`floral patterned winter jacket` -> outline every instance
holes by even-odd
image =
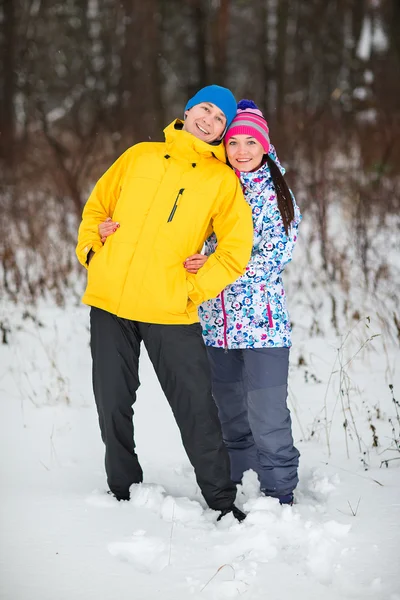
[[[245,198],[252,210],[254,229],[253,247],[251,257],[245,272],[241,277],[227,287],[217,298],[205,302],[198,307],[205,345],[231,349],[275,347],[291,347],[291,328],[281,275],[284,268],[291,259],[294,246],[296,242],[298,226],[302,218],[293,196],[295,215],[288,235],[286,235],[268,165],[264,163],[256,172],[240,173],[240,179]],[[206,241],[205,252],[208,256],[215,251],[217,244],[215,234]],[[284,173],[285,172],[278,160],[272,145],[270,155]]]

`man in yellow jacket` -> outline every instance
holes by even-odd
[[[118,500],[129,499],[129,486],[142,481],[143,476],[136,452],[133,433],[133,405],[139,385],[138,368],[140,345],[143,341],[179,427],[185,449],[194,468],[197,481],[208,505],[224,514],[231,512],[239,519],[245,516],[233,505],[237,490],[230,480],[228,455],[223,443],[217,412],[211,393],[210,372],[197,314],[197,305],[215,296],[244,272],[251,253],[253,231],[251,212],[243,197],[238,178],[226,163],[225,150],[220,140],[236,113],[236,102],[231,92],[223,87],[212,85],[200,90],[186,105],[184,122],[177,120],[165,128],[165,143],[143,142],[129,148],[98,181],[84,209],[78,237],[77,258],[88,270],[88,284],[82,301],[91,307],[91,347],[93,362],[93,383],[102,437],[106,450],[105,462],[109,488]],[[201,251],[204,241],[214,231],[219,247],[197,274],[189,274],[184,267],[185,258]],[[121,225],[103,244],[98,231],[99,224],[109,217]]]

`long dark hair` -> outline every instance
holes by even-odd
[[[286,235],[288,235],[289,229],[293,220],[295,215],[293,202],[290,190],[278,166],[271,157],[267,153],[265,160],[268,165],[275,190],[277,198],[278,207],[281,215]]]

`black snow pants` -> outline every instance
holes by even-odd
[[[217,409],[212,396],[210,369],[199,323],[188,325],[166,325],[142,323],[121,318],[100,309],[92,307],[90,316],[91,326],[91,348],[93,363],[93,386],[102,438],[105,445],[105,464],[109,488],[117,497],[129,497],[129,487],[134,483],[142,482],[143,474],[135,449],[132,406],[136,399],[136,392],[140,384],[138,374],[140,345],[143,341],[162,388],[170,405],[181,433],[183,444],[194,470],[198,484],[209,507],[216,510],[220,510],[231,507],[236,497],[236,486],[231,482],[229,457],[223,441]]]

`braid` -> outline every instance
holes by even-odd
[[[278,206],[283,222],[286,235],[288,235],[290,227],[295,215],[294,210],[294,206],[290,190],[279,168],[272,158],[267,153],[266,157],[266,161],[269,167],[277,198]]]

